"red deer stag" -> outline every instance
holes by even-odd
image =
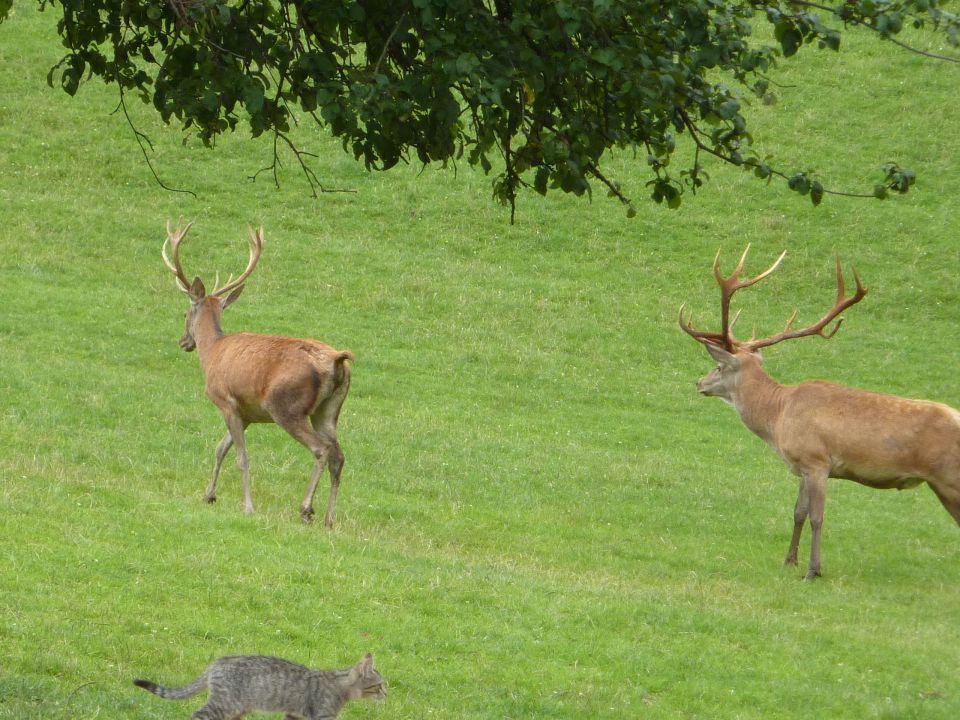
[[[722,398],[736,409],[743,423],[771,446],[800,481],[793,532],[785,562],[796,566],[799,540],[805,521],[809,518],[812,533],[808,580],[820,576],[820,549],[827,477],[848,479],[876,489],[909,489],[926,481],[946,509],[960,525],[960,413],[943,404],[875,393],[817,380],[790,386],[780,385],[763,371],[760,349],[785,340],[816,335],[830,340],[841,325],[840,313],[862,300],[867,293],[855,271],[856,292],[847,298],[839,258],[837,262],[837,296],[833,306],[819,321],[803,329],[793,329],[794,313],[782,332],[766,338],[737,341],[732,332],[737,316],[730,320],[730,299],[737,290],[753,285],[776,271],[786,252],[767,270],[750,279],[740,280],[749,245],[732,274],[724,279],[719,270],[719,251],[712,269],[721,290],[721,332],[697,331],[680,307],[679,322],[684,331],[703,344],[719,366],[697,382],[700,394]]]
[[[205,393],[223,415],[229,432],[217,446],[213,473],[204,498],[208,502],[215,502],[217,479],[226,453],[235,444],[243,484],[245,512],[253,511],[244,431],[250,423],[276,423],[313,453],[315,461],[312,477],[300,509],[302,520],[311,522],[313,514],[312,501],[325,465],[330,469],[331,488],[324,525],[332,528],[344,456],[337,439],[337,421],[350,384],[350,351],[339,351],[314,340],[246,333],[224,335],[220,321],[222,312],[239,297],[246,281],[256,266],[262,250],[263,228],[256,231],[248,225],[250,250],[248,266],[241,275],[208,293],[199,277],[189,282],[180,262],[180,246],[192,223],[185,224],[182,217],[173,231],[167,221],[167,236],[161,252],[164,263],[175,276],[178,288],[189,297],[191,305],[185,316],[185,332],[178,344],[187,352],[197,349],[205,379]]]

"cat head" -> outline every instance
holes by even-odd
[[[385,680],[374,668],[372,655],[368,652],[361,661],[348,672],[348,681],[350,685],[350,699],[372,699],[379,700],[386,697]]]

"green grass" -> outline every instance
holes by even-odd
[[[777,185],[770,189],[736,170],[711,166],[711,183],[676,212],[644,204],[633,221],[613,201],[523,196],[514,227],[480,174],[411,168],[368,176],[326,138],[304,136],[322,155],[324,184],[358,191],[310,198],[290,159],[280,188],[245,177],[268,160],[269,144],[236,136],[210,153],[132,105],[137,123],[155,142],[154,162],[167,183],[196,191],[196,199],[156,187],[109,89],[90,83],[74,100],[45,86],[46,71],[59,58],[53,18],[23,2],[0,32],[0,718],[186,718],[198,704],[164,702],[131,686],[132,677],[184,682],[222,653],[268,653],[320,667],[347,666],[371,650],[390,687],[385,704],[347,706],[345,718],[956,718],[959,713],[959,530],[928,490],[878,493],[841,480],[829,485],[822,581],[802,583],[802,569],[783,569],[796,485],[778,460],[722,403],[696,397],[693,383],[711,366],[708,357],[676,327],[676,309],[686,301],[704,327],[717,324],[716,289],[708,268],[718,246],[729,268],[748,241],[756,269],[788,247],[789,257],[777,274],[740,298],[746,323],[772,332],[798,307],[801,321],[818,316],[833,299],[832,257],[855,263],[870,292],[834,340],[788,343],[766,352],[768,370],[783,383],[814,377],[960,405],[955,199],[960,188],[957,71],[864,39],[850,42],[839,57],[812,52],[782,66],[780,104],[756,109],[757,140],[788,163],[805,163],[800,151],[811,147],[829,184],[869,188],[870,170],[893,158],[922,173],[911,195],[885,203],[829,197],[819,209]],[[356,353],[354,381],[340,425],[346,460],[335,531],[300,525],[297,510],[312,465],[307,452],[274,426],[253,427],[248,434],[256,515],[244,517],[237,469],[229,461],[215,506],[200,502],[223,423],[203,394],[198,359],[177,349],[185,307],[158,255],[165,220],[182,214],[197,222],[183,253],[188,271],[207,277],[243,266],[246,221],[265,224],[265,254],[243,297],[225,316],[225,328],[314,337]],[[610,171],[642,194],[643,172],[627,155],[610,161]]]

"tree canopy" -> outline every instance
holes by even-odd
[[[493,196],[514,209],[519,191],[528,187],[542,194],[555,189],[581,196],[598,187],[619,198],[633,215],[632,193],[603,171],[603,157],[611,148],[632,148],[648,168],[650,198],[673,207],[705,181],[702,162],[708,155],[749,170],[764,179],[779,177],[817,204],[829,190],[807,173],[778,169],[753,151],[743,98],[770,94],[769,73],[778,60],[810,47],[837,51],[843,34],[856,26],[897,43],[902,28],[910,26],[940,32],[956,48],[960,21],[940,0],[846,0],[832,7],[809,1],[711,0],[261,0],[40,0],[41,6],[62,13],[57,25],[67,51],[47,78],[72,96],[89,76],[118,85],[123,110],[130,95],[152,106],[165,121],[193,131],[207,144],[246,123],[254,136],[269,134],[274,139],[274,174],[284,146],[296,156],[314,192],[322,188],[308,152],[290,140],[291,123],[308,117],[343,141],[343,148],[371,169],[387,169],[402,161],[447,164],[464,160],[494,175]],[[890,163],[866,196],[908,191],[914,173]],[[690,143],[694,160],[678,171],[670,161],[680,143]],[[772,41],[758,40],[752,31],[764,21],[773,27]],[[13,0],[0,0],[0,19],[9,12]]]

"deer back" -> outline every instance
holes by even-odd
[[[202,357],[206,381],[206,394],[216,405],[228,404],[239,409],[242,416],[250,422],[270,422],[270,407],[273,406],[308,415],[326,398],[349,379],[349,368],[343,361],[353,357],[347,352],[337,351],[328,345],[312,340],[242,332],[221,337],[210,347],[206,357]]]
[[[960,413],[945,404],[923,400],[915,400],[848,387],[815,379],[787,389],[774,436],[776,449],[792,469],[819,463],[827,467],[830,476],[854,480],[876,487],[908,487],[919,483],[907,481],[918,478],[933,479],[960,469]]]

